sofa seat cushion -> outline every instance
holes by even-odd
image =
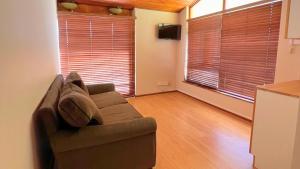
[[[90,95],[91,98],[95,103],[99,109],[110,106],[120,104],[127,103],[127,100],[122,97],[122,95],[117,92],[113,91],[112,92],[108,92],[92,95]]]
[[[100,112],[102,116],[103,122],[103,124],[111,124],[126,121],[135,119],[144,117],[134,108],[134,107],[127,103],[123,104],[120,104],[107,107],[100,109]]]

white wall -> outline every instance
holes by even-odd
[[[300,47],[299,45],[293,46],[290,44],[290,40],[285,38],[286,34],[287,17],[287,13],[288,5],[287,0],[283,0],[282,14],[281,19],[280,38],[278,46],[278,51],[276,68],[275,77],[275,82],[280,82],[300,79]],[[297,6],[297,7],[300,12],[300,6]]]
[[[32,114],[38,104],[44,95],[50,84],[53,80],[58,70],[58,47],[56,9],[56,0],[28,0],[24,1],[16,0],[11,0],[7,1],[1,1],[0,20],[1,20],[0,33],[0,75],[1,79],[0,88],[0,153],[0,169],[33,169],[34,167],[31,133],[31,126]]]
[[[176,77],[176,70],[177,44],[178,42],[174,40],[168,40],[158,39],[157,34],[157,24],[162,23],[178,24],[178,13],[164,12],[151,10],[139,9],[135,9],[136,23],[135,21],[136,27],[136,95],[140,95],[160,92],[165,91],[170,91],[175,90],[176,86],[175,75]],[[169,82],[169,86],[160,86],[156,83],[161,82]]]
[[[300,38],[300,24],[299,20],[300,14],[299,5],[300,7],[300,1],[298,0],[290,0],[291,5],[290,10],[289,20],[288,37],[291,38]]]
[[[248,119],[252,119],[253,108],[253,104],[245,101],[240,100],[212,91],[196,86],[183,82],[184,78],[184,67],[187,48],[187,24],[186,20],[188,16],[188,10],[186,9],[179,14],[179,18],[180,22],[183,26],[182,39],[179,44],[178,51],[179,55],[177,61],[177,90],[209,103],[221,108]],[[282,14],[281,19],[281,26],[279,43],[278,50],[277,62],[275,76],[275,82],[278,82],[291,80],[300,79],[300,46],[294,46],[293,52],[291,54],[290,49],[291,47],[289,43],[289,40],[285,39],[286,26],[287,20],[286,21],[287,7],[287,1],[283,0]]]

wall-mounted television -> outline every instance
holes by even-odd
[[[169,39],[180,40],[181,38],[181,25],[167,24],[159,24],[158,27],[158,38],[161,39]]]

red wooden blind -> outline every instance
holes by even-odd
[[[255,93],[256,87],[258,85],[273,83],[274,78],[277,54],[277,50],[279,35],[281,8],[281,2],[278,2],[251,8],[240,11],[229,13],[223,15],[221,46],[220,80],[219,83],[219,89],[223,91],[242,96],[253,98]]]
[[[273,2],[271,3],[231,12],[224,13],[220,15],[215,15],[208,17],[193,19],[189,21],[189,40],[187,76],[187,81],[214,88],[220,91],[249,99],[253,99],[257,84],[258,85],[273,83],[276,63],[278,41],[279,37],[279,33],[281,9],[281,2]]]
[[[58,15],[59,25],[60,52],[61,72],[65,76],[72,71],[77,71],[87,84],[108,83],[114,83],[116,87],[116,90],[125,95],[130,96],[134,95],[135,81],[134,74],[134,18],[127,16],[118,17],[110,16],[104,16],[88,15],[73,13],[74,14],[60,12]]]
[[[208,86],[214,88],[218,88],[219,76],[220,49],[221,27],[221,15],[217,15],[209,17],[194,19],[189,21],[188,44],[188,55],[187,76],[186,80],[190,82]]]

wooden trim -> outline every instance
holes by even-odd
[[[126,2],[120,2],[116,1],[112,3],[104,2],[103,1],[103,0],[102,1],[101,3],[101,1],[85,0],[77,0],[75,1],[79,4],[82,4],[94,6],[98,6],[113,7],[120,6],[124,9],[128,9],[130,10],[135,8],[134,5],[130,4]],[[65,0],[59,0],[62,2]]]
[[[201,16],[193,18],[189,17],[188,21],[192,20],[199,19],[212,16],[219,14],[224,14],[236,11],[245,9],[246,8],[250,8],[254,6],[257,6],[267,4],[273,2],[278,2],[283,0],[263,0],[261,1],[260,1],[244,5],[229,9],[226,10],[226,9],[222,11],[213,13],[211,14]],[[225,1],[227,0],[222,0]]]
[[[70,15],[79,15],[94,16],[104,17],[117,18],[122,18],[120,17],[126,18],[130,18],[135,19],[135,17],[131,15],[109,15],[94,13],[86,13],[76,12],[62,11],[58,11],[57,14]]]
[[[100,6],[113,7],[120,6],[124,9],[131,9],[138,8],[142,9],[155,10],[169,12],[177,13],[179,11],[183,8],[187,6],[188,6],[194,2],[194,0],[184,0],[186,1],[180,0],[163,0],[165,1],[159,0],[143,0],[145,1],[139,0],[72,0],[80,4],[95,6]],[[61,2],[65,0],[63,0],[58,0],[58,2]],[[175,3],[173,2],[178,1]]]
[[[81,3],[77,3],[78,5],[78,7],[72,11],[72,12],[87,13],[93,13],[99,15],[112,15],[110,11],[109,10],[109,6],[103,6],[99,4],[98,5],[94,5]],[[131,16],[132,14],[133,8],[131,9],[122,8],[122,10],[123,10],[121,14],[118,14],[118,16]],[[58,3],[57,6],[57,11],[60,11],[71,12],[70,10],[65,9],[61,4],[62,3]]]
[[[286,18],[285,32],[285,38],[288,39],[289,37],[288,36],[289,22],[290,14],[290,10],[291,0],[287,0],[287,11],[286,16],[285,20]]]

